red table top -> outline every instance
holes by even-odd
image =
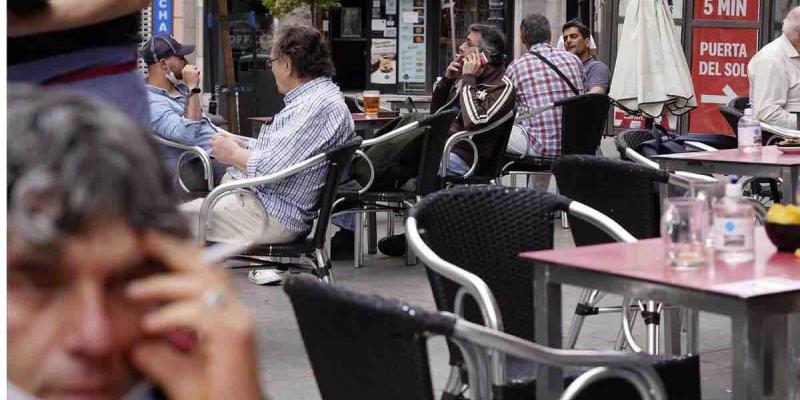
[[[364,113],[351,113],[354,122],[387,122],[392,120],[400,114],[393,112],[380,112],[377,117],[366,117]]]
[[[691,160],[729,163],[789,166],[796,166],[800,165],[800,154],[795,153],[791,154],[782,152],[775,146],[763,146],[760,152],[746,152],[736,149],[722,150],[710,152],[697,152],[663,155],[655,156],[656,159],[668,159]]]
[[[663,242],[660,238],[644,240],[634,243],[617,243],[562,249],[522,253],[521,257],[584,270],[670,285],[682,288],[733,296],[741,298],[749,298],[766,295],[800,291],[800,260],[791,253],[779,253],[769,240],[763,228],[756,228],[756,256],[754,261],[737,264],[726,264],[720,261],[689,271],[675,269],[666,265]]]

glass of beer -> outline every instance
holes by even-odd
[[[363,92],[364,109],[365,117],[372,118],[377,118],[380,108],[380,92],[376,90],[368,90]]]

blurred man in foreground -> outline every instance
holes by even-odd
[[[8,93],[8,318],[8,360],[9,398],[14,399],[149,399],[260,399],[252,318],[238,300],[223,269],[204,265],[200,258],[200,249],[188,242],[185,221],[178,212],[153,144],[128,118],[111,107],[80,96],[28,86],[10,86]]]

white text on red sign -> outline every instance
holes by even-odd
[[[744,61],[738,62],[726,62],[722,64],[718,61],[699,61],[699,74],[707,76],[747,77],[746,65],[749,58],[746,47],[744,43],[710,42],[700,41],[700,57],[740,58]]]
[[[747,15],[747,0],[703,0],[703,15],[709,16],[743,17]]]

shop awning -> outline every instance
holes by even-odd
[[[628,109],[637,111],[649,117],[659,117],[664,107],[674,114],[679,115],[698,107],[689,68],[679,40],[675,37],[675,28],[666,0],[634,0],[628,5],[619,45],[609,96]]]

